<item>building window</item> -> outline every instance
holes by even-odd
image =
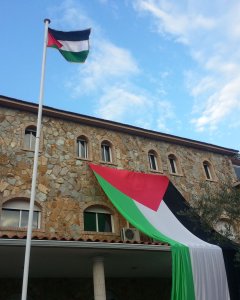
[[[168,156],[169,163],[170,169],[170,173],[175,174],[179,173],[178,172],[177,167],[177,160],[175,156],[171,154],[171,155]]]
[[[102,161],[107,162],[112,162],[112,158],[111,147],[110,143],[106,141],[104,141],[103,143],[102,141],[101,147],[101,151]]]
[[[240,180],[240,165],[233,165],[237,178],[237,180]]]
[[[20,228],[27,227],[28,223],[29,207],[29,202],[24,200],[10,200],[6,202],[5,202],[2,207],[1,222],[1,226],[8,227],[18,227]],[[41,210],[35,205],[34,204],[33,223],[33,228],[36,229],[40,228],[40,226]]]
[[[157,156],[155,152],[155,151],[150,150],[148,154],[149,164],[150,169],[156,171],[158,170],[157,160]]]
[[[204,161],[203,164],[203,166],[206,178],[209,180],[212,180],[213,178],[212,169],[211,165],[208,161]]]
[[[24,145],[26,149],[33,150],[35,149],[36,135],[36,127],[34,126],[28,126],[25,130],[24,141]]]
[[[87,139],[83,136],[81,136],[77,138],[77,156],[80,158],[87,159],[88,157],[88,144]]]
[[[87,208],[84,212],[84,230],[86,231],[105,232],[113,232],[112,220],[112,216],[110,212],[107,210],[101,207],[89,207],[91,208]]]

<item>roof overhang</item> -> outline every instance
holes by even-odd
[[[29,276],[33,278],[88,278],[92,277],[92,266],[94,257],[103,257],[106,277],[136,278],[147,277],[152,278],[171,277],[171,250],[169,246],[157,245],[133,244],[117,243],[95,242],[64,241],[42,240],[32,240],[31,247],[30,269]],[[26,240],[14,239],[0,239],[0,255],[1,259],[0,278],[21,278],[23,271],[25,248]]]

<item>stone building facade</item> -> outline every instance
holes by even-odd
[[[122,169],[134,170],[139,172],[163,174],[167,175],[189,202],[193,201],[195,195],[201,193],[201,183],[206,181],[210,182],[213,188],[217,187],[220,181],[236,182],[236,176],[232,165],[231,158],[237,151],[216,146],[150,131],[125,125],[47,108],[43,111],[42,132],[40,146],[36,203],[41,211],[41,226],[34,234],[49,236],[55,236],[74,239],[82,237],[97,238],[109,240],[120,238],[120,229],[127,226],[125,221],[110,203],[97,183],[87,163],[103,164]],[[30,199],[31,183],[34,150],[26,147],[24,137],[26,128],[36,126],[36,105],[15,100],[1,99],[0,126],[1,137],[0,172],[0,205],[14,198]],[[114,216],[114,233],[102,233],[84,232],[83,211],[91,205],[101,205],[108,208]],[[77,154],[77,139],[83,136],[87,143],[88,151],[88,158],[80,158]],[[111,152],[111,162],[102,161],[101,152],[101,144],[105,141],[110,144]],[[156,171],[150,168],[148,153],[153,151],[157,165]],[[19,229],[1,227],[1,231],[10,233],[19,234]],[[169,159],[173,155],[177,171],[173,174]],[[204,162],[208,163],[211,178],[207,179],[204,167]]]
[[[52,239],[102,241],[106,242],[117,241],[122,241],[121,229],[130,226],[127,222],[117,211],[110,202],[98,184],[89,166],[89,162],[96,164],[101,164],[111,167],[141,172],[167,175],[181,193],[190,203],[194,200],[194,196],[201,192],[203,182],[209,182],[213,188],[217,188],[221,181],[230,181],[234,183],[237,179],[232,164],[231,159],[238,151],[209,144],[109,121],[59,110],[48,107],[43,107],[42,134],[41,133],[37,186],[35,208],[40,214],[39,223],[33,231],[33,237],[39,239]],[[32,172],[34,151],[33,150],[34,138],[37,115],[37,104],[30,103],[1,96],[0,101],[0,226],[1,237],[21,238],[26,236],[26,226],[7,226],[2,222],[3,216],[3,208],[8,208],[8,203],[21,200],[28,203],[30,198]],[[86,230],[84,223],[84,212],[93,207],[102,209],[111,215],[112,228],[111,232],[101,232]],[[142,241],[147,241],[147,237],[141,236]],[[166,288],[169,290],[169,280]],[[162,299],[169,299],[164,295]],[[86,150],[85,156],[81,154]]]

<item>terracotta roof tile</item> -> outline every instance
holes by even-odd
[[[81,238],[75,239],[71,237],[71,238],[52,236],[39,235],[37,236],[33,235],[32,238],[32,240],[47,240],[66,241],[78,241],[87,242],[112,243],[119,243],[134,244],[153,245],[168,245],[168,244],[161,242],[154,242],[146,241],[148,242],[140,241],[132,241],[134,242],[128,241],[124,241],[120,239],[113,239],[109,241],[105,239],[97,239],[85,238],[87,239]],[[26,239],[27,237],[26,233],[23,233],[19,232],[18,234],[14,233],[13,234],[7,233],[0,233],[0,239]]]

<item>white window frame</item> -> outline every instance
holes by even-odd
[[[34,150],[36,141],[36,127],[34,126],[27,126],[29,127],[25,128],[24,137],[24,146],[25,148],[30,150]]]
[[[96,226],[96,232],[100,233],[98,223],[98,214],[102,214],[101,213],[110,215],[111,217],[111,225],[112,231],[108,232],[105,233],[114,233],[115,231],[114,232],[114,227],[113,216],[110,211],[102,207],[91,207],[86,209],[85,208],[84,213],[86,212],[90,212],[95,213],[96,219],[95,218]]]
[[[77,137],[77,156],[80,158],[87,159],[88,157],[88,144],[87,140],[83,137],[79,137],[78,139]],[[83,154],[82,152],[83,149]]]
[[[149,161],[149,165],[150,169],[154,171],[158,171],[158,167],[157,158],[156,154],[152,151],[149,151],[148,156]],[[153,163],[154,161],[155,167],[154,169]]]
[[[19,212],[19,217],[18,224],[17,228],[26,228],[26,226],[21,226],[22,218],[22,213],[25,211],[27,211],[29,215],[29,202],[22,200],[10,200],[6,202],[5,202],[2,207],[2,211],[4,210],[9,211],[14,210]],[[41,225],[41,210],[38,206],[34,205],[34,212],[37,212],[38,214],[37,227],[33,229],[40,229]],[[3,226],[2,223],[1,221],[1,226]]]
[[[109,163],[113,162],[112,161],[111,145],[110,144],[106,142],[102,142],[101,147],[101,155],[102,161]],[[107,149],[105,148],[108,148],[108,155],[105,153],[107,153]],[[107,160],[107,156],[109,156],[109,160]]]

